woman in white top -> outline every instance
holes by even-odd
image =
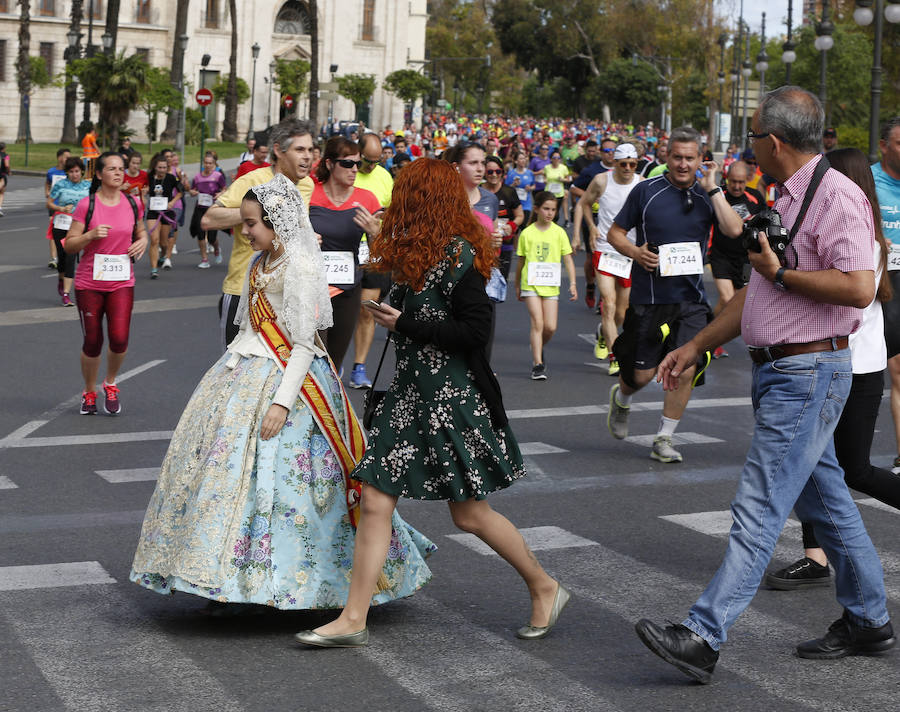
[[[886,269],[888,247],[881,230],[881,216],[873,178],[866,156],[858,148],[832,150],[827,157],[832,167],[848,176],[863,189],[873,209],[875,232],[876,297],[864,310],[861,327],[849,337],[853,375],[851,390],[834,434],[834,443],[838,462],[844,470],[846,485],[900,510],[900,479],[889,470],[873,466],[870,461],[870,453],[877,416],[884,386],[883,373],[887,363],[882,304],[891,300],[892,292]],[[830,571],[825,553],[818,545],[812,524],[803,522],[804,557],[790,566],[767,574],[765,581],[770,587],[786,590],[831,584]]]
[[[279,173],[268,183],[251,188],[240,205],[244,232],[258,254],[252,259],[239,310],[240,330],[226,352],[201,380],[176,427],[146,514],[130,577],[133,582],[159,593],[182,591],[223,603],[256,603],[284,609],[334,608],[342,606],[348,595],[361,484],[348,477],[365,448],[365,438],[317,332],[333,322],[322,256],[298,190]],[[380,603],[412,594],[432,577],[423,557],[436,547],[393,513],[390,551],[371,602]]]

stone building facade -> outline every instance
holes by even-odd
[[[331,82],[331,65],[338,65],[337,74],[363,73],[375,75],[378,86],[367,108],[370,127],[402,124],[404,103],[380,87],[385,76],[396,69],[422,67],[425,47],[426,0],[319,0],[319,82]],[[276,58],[310,58],[309,9],[303,0],[237,0],[237,74],[251,87],[255,84],[253,95],[253,128],[259,130],[281,115],[281,98],[271,83],[270,68]],[[203,75],[203,85],[209,86],[228,73],[232,32],[227,0],[190,0],[184,66],[187,91],[201,87],[201,57],[208,53],[211,59]],[[118,51],[143,53],[151,65],[170,68],[173,49],[176,0],[121,0],[117,44]],[[19,7],[16,0],[0,0],[0,128],[0,141],[14,141],[18,123],[20,99],[17,88],[15,65],[18,49]],[[31,0],[31,54],[44,57],[52,75],[63,71],[72,0]],[[36,89],[31,98],[31,134],[37,142],[56,142],[61,136],[64,99],[63,88]],[[90,8],[93,4],[92,41],[100,52],[106,17],[106,0],[83,0],[82,47],[87,45]],[[351,101],[339,97],[332,104],[335,119],[353,119],[354,109]],[[142,112],[134,110],[127,123],[139,141],[143,139],[147,120]],[[238,130],[242,136],[250,129],[251,100],[239,105]],[[225,106],[213,104],[208,118],[216,136],[220,135]],[[308,97],[300,97],[295,109],[302,118],[308,114]],[[319,101],[319,124],[327,120],[330,101]],[[261,48],[255,64],[251,49],[255,43]],[[76,106],[76,123],[82,119],[82,103]],[[187,106],[197,107],[191,93]]]

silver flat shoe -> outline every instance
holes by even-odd
[[[306,630],[299,632],[294,635],[295,640],[306,645],[327,648],[352,647],[361,647],[368,644],[368,629],[365,628],[357,632],[349,634],[329,636],[325,636],[318,634],[311,630]]]
[[[529,624],[517,630],[516,636],[521,639],[540,639],[547,635],[557,622],[562,611],[570,600],[571,596],[570,592],[559,582],[557,591],[555,595],[549,618],[548,625],[541,627],[536,627]]]

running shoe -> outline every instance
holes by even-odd
[[[200,269],[209,269],[211,266],[208,260],[204,259],[196,266]]]
[[[350,378],[350,387],[356,389],[369,388],[373,385],[367,376],[365,364],[355,364],[353,367]]]
[[[595,283],[591,283],[586,285],[585,300],[586,306],[590,309],[594,308],[596,304],[596,288]]]
[[[119,388],[114,384],[108,384],[104,381],[102,386],[105,394],[104,405],[105,412],[110,415],[118,415],[121,411],[121,404],[119,398]]]
[[[608,429],[613,437],[620,440],[626,438],[628,434],[628,417],[630,413],[630,406],[624,406],[618,403],[616,396],[619,390],[619,383],[612,385],[610,392],[610,400],[607,421]]]
[[[74,307],[75,303],[71,299],[69,293],[63,293],[61,300],[62,306],[67,307]]]
[[[162,257],[159,257],[157,261],[156,268],[160,268],[162,267],[165,260],[165,258],[161,256]]]
[[[537,364],[533,366],[531,373],[531,380],[547,380],[546,368],[544,364]]]
[[[212,247],[214,246],[208,244],[207,247],[207,254],[213,254],[215,251],[215,247]]]
[[[150,278],[153,279],[157,279],[159,276],[159,272],[158,268],[153,268],[151,269]]]
[[[602,333],[601,327],[598,323],[596,330],[596,342],[594,348],[594,356],[599,360],[606,359],[609,355],[609,350]]]
[[[56,258],[51,258],[48,263],[48,269],[54,270],[58,269],[58,262]]]
[[[62,277],[58,277],[58,293],[61,298],[64,293],[64,282]]]
[[[169,270],[172,269],[172,263],[170,258],[165,258],[162,265],[163,269]],[[174,252],[173,250],[173,254],[175,254]]]
[[[215,264],[220,265],[218,264],[222,264],[223,260],[222,256],[220,255],[215,255]]]
[[[672,447],[672,437],[665,435],[657,435],[654,440],[650,456],[653,459],[663,463],[669,463],[682,462],[682,455]]]
[[[85,415],[93,415],[97,413],[96,398],[96,391],[86,392],[85,390],[82,394],[82,399],[81,403],[80,414]]]
[[[722,346],[718,346],[714,351],[712,355],[713,359],[726,358],[730,355],[728,353]]]
[[[172,252],[172,254],[173,256],[178,254],[177,245],[173,245]]]
[[[611,353],[609,357],[608,374],[610,376],[617,376],[620,371],[620,367],[617,360]]]

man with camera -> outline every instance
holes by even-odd
[[[801,658],[824,659],[883,652],[896,645],[887,610],[882,566],[847,488],[835,455],[832,436],[850,389],[852,374],[848,338],[861,324],[861,309],[871,302],[875,291],[873,262],[874,232],[872,211],[861,188],[829,166],[820,154],[824,112],[817,98],[799,87],[787,86],[766,94],[753,117],[749,136],[763,170],[778,180],[780,196],[773,207],[783,217],[784,229],[773,221],[758,233],[758,250],[748,254],[753,269],[749,285],[739,291],[715,320],[660,364],[658,377],[667,391],[677,388],[699,353],[742,334],[754,363],[752,394],[757,425],[731,509],[734,522],[723,562],[683,623],[662,627],[644,618],[636,624],[636,633],[653,652],[693,679],[708,684],[730,626],[753,599],[792,506],[803,521],[814,522],[816,536],[836,569],[836,596],[844,611],[823,637],[796,646]]]
[[[607,240],[615,251],[636,264],[629,265],[632,284],[629,307],[625,315],[622,333],[611,347],[620,368],[618,383],[612,386],[607,424],[611,434],[619,440],[627,437],[631,397],[652,380],[665,354],[686,343],[708,323],[709,308],[703,283],[704,261],[711,226],[716,223],[728,237],[738,237],[742,228],[742,220],[728,203],[716,181],[717,165],[714,161],[702,162],[700,136],[694,128],[682,127],[672,131],[668,147],[668,171],[663,175],[640,182],[632,189],[608,231]],[[682,455],[672,446],[672,438],[690,397],[694,371],[693,366],[679,387],[666,394],[659,428],[649,457],[663,463],[682,462]],[[637,241],[633,244],[626,235],[634,227]]]

